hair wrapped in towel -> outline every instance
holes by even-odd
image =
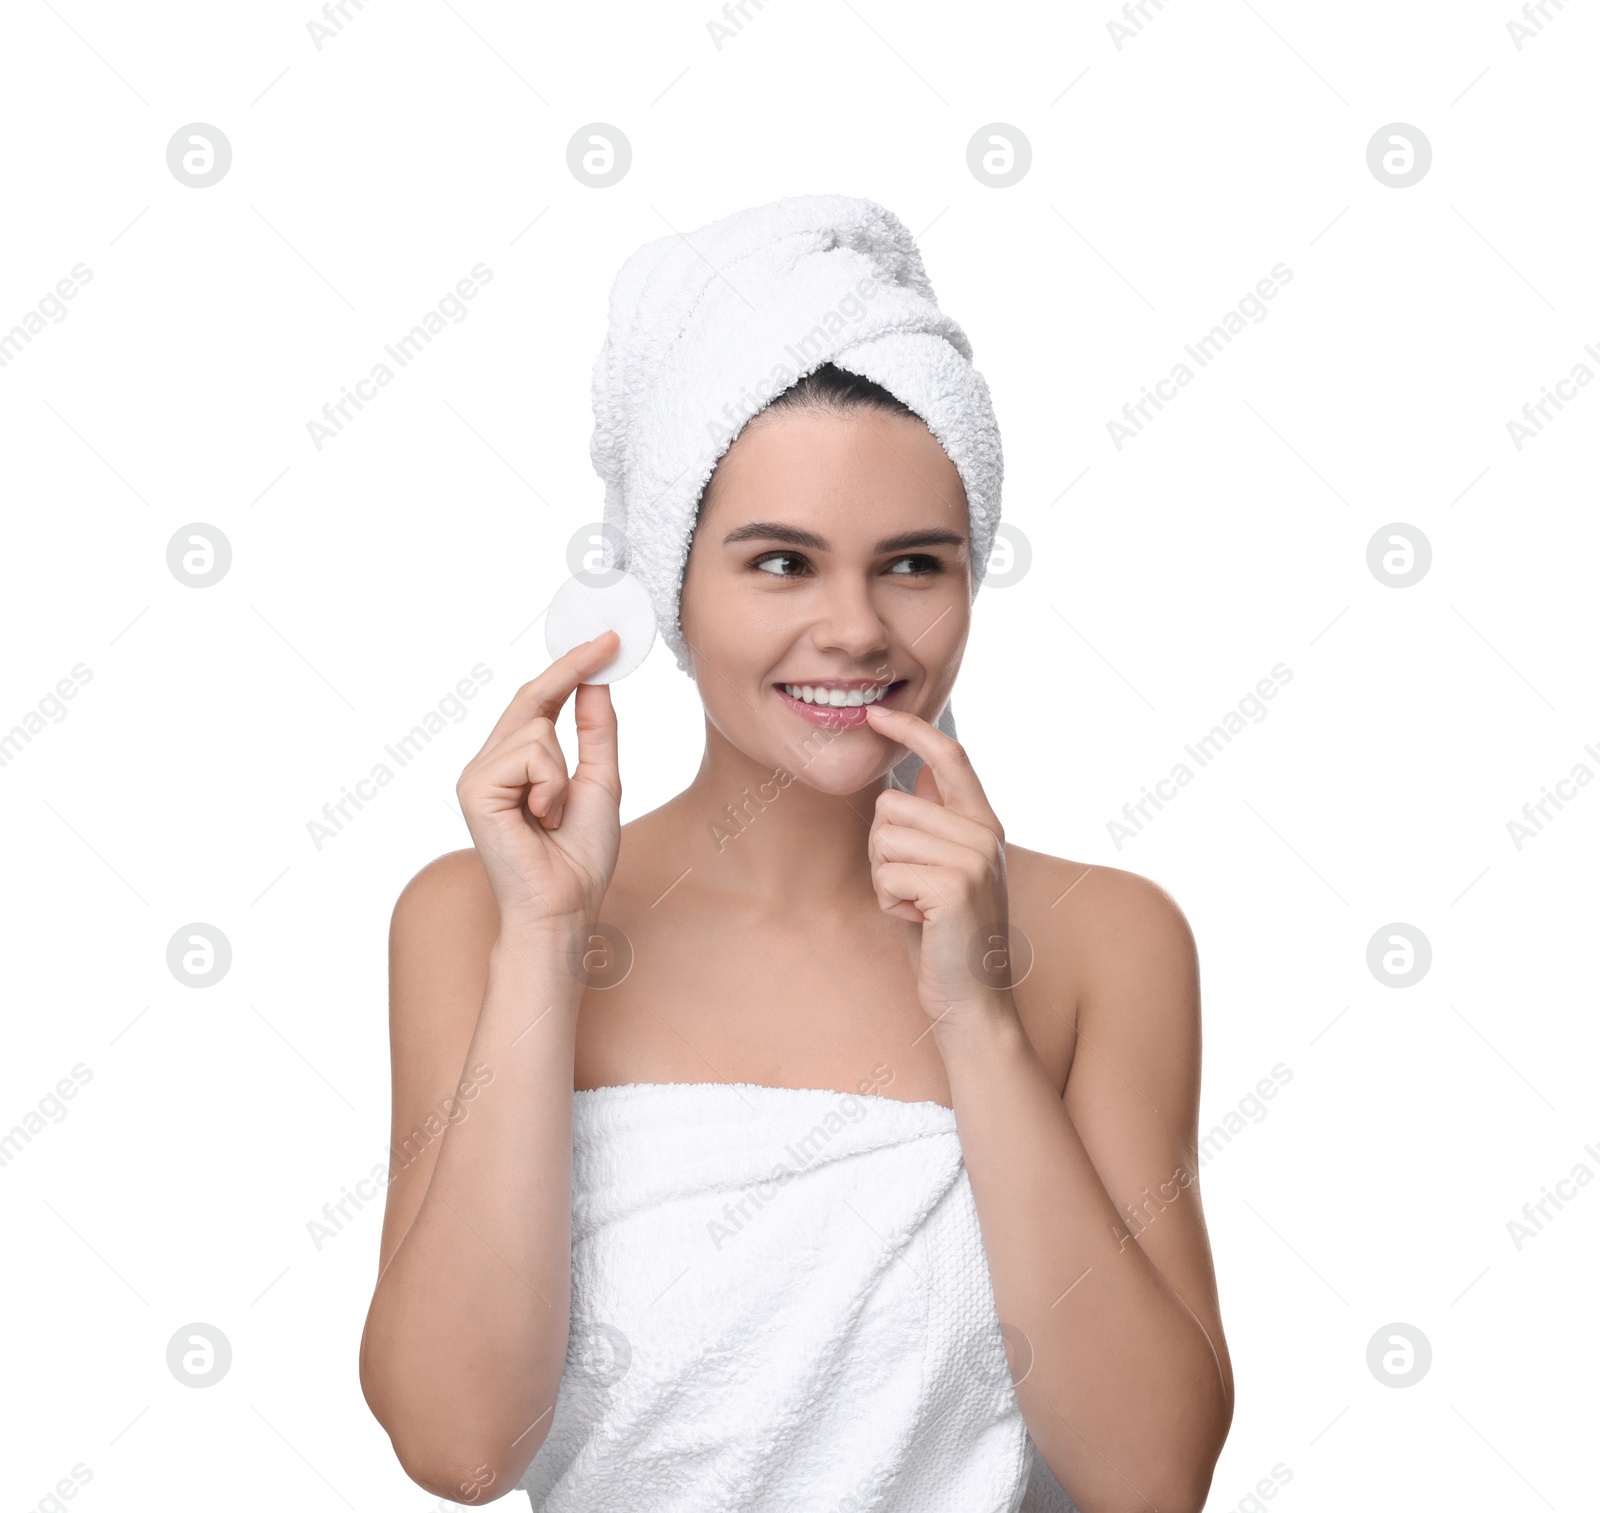
[[[607,567],[624,567],[643,582],[656,608],[660,633],[684,672],[693,672],[679,617],[681,590],[701,494],[718,461],[746,422],[779,393],[826,362],[865,377],[887,389],[921,417],[954,463],[964,484],[971,542],[971,588],[974,599],[986,571],[1000,511],[1003,458],[987,383],[972,364],[972,348],[960,326],[940,310],[914,240],[899,218],[872,200],[837,195],[787,197],[642,246],[624,263],[611,288],[608,332],[593,370],[591,459],[605,486],[603,526]],[[895,782],[910,789],[921,761],[911,753],[895,768]],[[936,723],[955,736],[949,704]]]

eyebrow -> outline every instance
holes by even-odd
[[[825,538],[809,531],[779,523],[758,521],[741,526],[724,536],[724,546],[750,540],[769,540],[823,552],[832,550]],[[967,546],[967,538],[944,529],[926,529],[904,533],[880,540],[874,547],[874,555],[910,550],[914,548],[940,545],[958,547]]]

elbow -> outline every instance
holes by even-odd
[[[1219,1438],[1211,1449],[1179,1459],[1175,1456],[1163,1463],[1147,1463],[1099,1483],[1093,1490],[1074,1491],[1060,1473],[1054,1473],[1081,1513],[1152,1513],[1204,1513],[1223,1444]]]
[[[1175,1485],[1166,1495],[1157,1499],[1155,1505],[1164,1513],[1204,1513],[1213,1479],[1212,1470],[1208,1468],[1199,1479]],[[1149,1513],[1146,1506],[1141,1513]]]
[[[437,1423],[400,1425],[379,1419],[403,1472],[424,1491],[455,1503],[474,1505],[492,1502],[514,1490],[542,1443],[549,1423],[548,1415],[543,1422],[512,1443],[510,1433],[495,1435]]]
[[[1153,1478],[1155,1490],[1145,1489],[1151,1503],[1163,1513],[1204,1513],[1214,1477],[1215,1468],[1225,1442],[1231,1413],[1229,1408],[1217,1434],[1203,1450],[1165,1468]],[[1138,1506],[1142,1513],[1149,1513],[1149,1505],[1141,1497]]]
[[[391,1436],[391,1442],[398,1460],[409,1479],[428,1493],[451,1502],[475,1505],[492,1502],[515,1490],[523,1469],[490,1452],[474,1453],[411,1444]]]
[[[1145,1489],[1149,1493],[1149,1504],[1142,1498],[1138,1502],[1139,1513],[1149,1513],[1150,1502],[1163,1513],[1203,1513],[1209,1497],[1216,1465],[1226,1438],[1227,1425],[1224,1421],[1220,1434],[1204,1451],[1166,1468],[1164,1473],[1154,1479],[1155,1490]],[[1231,1419],[1231,1407],[1226,1416]],[[1128,1513],[1134,1513],[1131,1504]]]
[[[1212,1478],[1209,1470],[1199,1482],[1179,1483],[1141,1483],[1137,1490],[1125,1485],[1102,1496],[1087,1496],[1080,1502],[1074,1493],[1074,1506],[1082,1513],[1151,1513],[1152,1508],[1162,1513],[1204,1513]]]
[[[1207,1473],[1202,1482],[1188,1496],[1176,1497],[1161,1506],[1173,1513],[1203,1513],[1207,1505],[1212,1479],[1211,1473]]]
[[[1151,1486],[1140,1488],[1149,1500],[1142,1497],[1128,1507],[1131,1513],[1134,1506],[1147,1513],[1151,1503],[1163,1513],[1203,1513],[1211,1490],[1216,1466],[1229,1435],[1234,1411],[1231,1382],[1217,1372],[1214,1395],[1205,1408],[1194,1402],[1193,1411],[1196,1416],[1181,1428],[1175,1425],[1163,1439],[1169,1450],[1146,1469]]]
[[[512,1443],[513,1430],[501,1435],[459,1422],[451,1424],[434,1408],[417,1405],[413,1411],[396,1410],[362,1382],[372,1414],[387,1435],[399,1465],[411,1481],[431,1495],[456,1503],[475,1505],[493,1502],[515,1489],[532,1458],[542,1444],[549,1427],[549,1415]]]
[[[1035,1450],[1080,1513],[1204,1513],[1213,1484],[1215,1469],[1230,1432],[1234,1409],[1231,1382],[1212,1374],[1209,1393],[1189,1392],[1164,1419],[1153,1416],[1143,1422],[1136,1449],[1124,1444],[1113,1462],[1055,1410],[1051,1417],[1072,1430],[1072,1438],[1034,1436]]]

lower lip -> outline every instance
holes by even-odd
[[[778,696],[792,711],[810,723],[821,728],[838,731],[861,728],[867,726],[867,705],[837,707],[811,704],[788,695],[781,687],[775,687]],[[889,685],[885,695],[873,703],[880,704],[892,702],[905,684],[904,680]]]

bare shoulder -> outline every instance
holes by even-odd
[[[421,868],[402,888],[392,912],[389,939],[391,1033],[399,1038],[404,1032],[403,1018],[416,1012],[435,1022],[444,1003],[452,1006],[455,1017],[465,1017],[470,1002],[473,1021],[488,977],[489,954],[499,930],[498,910],[490,883],[474,847],[440,855]]]
[[[397,899],[393,917],[395,922],[410,926],[447,916],[451,924],[487,919],[492,925],[495,914],[494,895],[476,848],[468,847],[441,855],[426,864],[408,880]]]
[[[1100,1043],[1107,1020],[1117,1021],[1119,1039],[1130,1037],[1147,1045],[1176,1049],[1198,1035],[1198,966],[1194,939],[1185,915],[1171,894],[1152,879],[1124,869],[1058,857],[1006,843],[1011,924],[1032,946],[1036,984],[1016,994],[1031,1040],[1065,1092],[1072,1069],[1080,1064],[1079,1042]],[[1190,1058],[1182,1055],[1175,1076],[1183,1081]]]
[[[1038,922],[1045,937],[1086,965],[1110,966],[1130,949],[1171,959],[1193,958],[1194,941],[1187,919],[1174,897],[1156,881],[1125,869],[1061,858],[1006,843],[1008,892],[1019,920],[1027,930],[1027,918]]]

